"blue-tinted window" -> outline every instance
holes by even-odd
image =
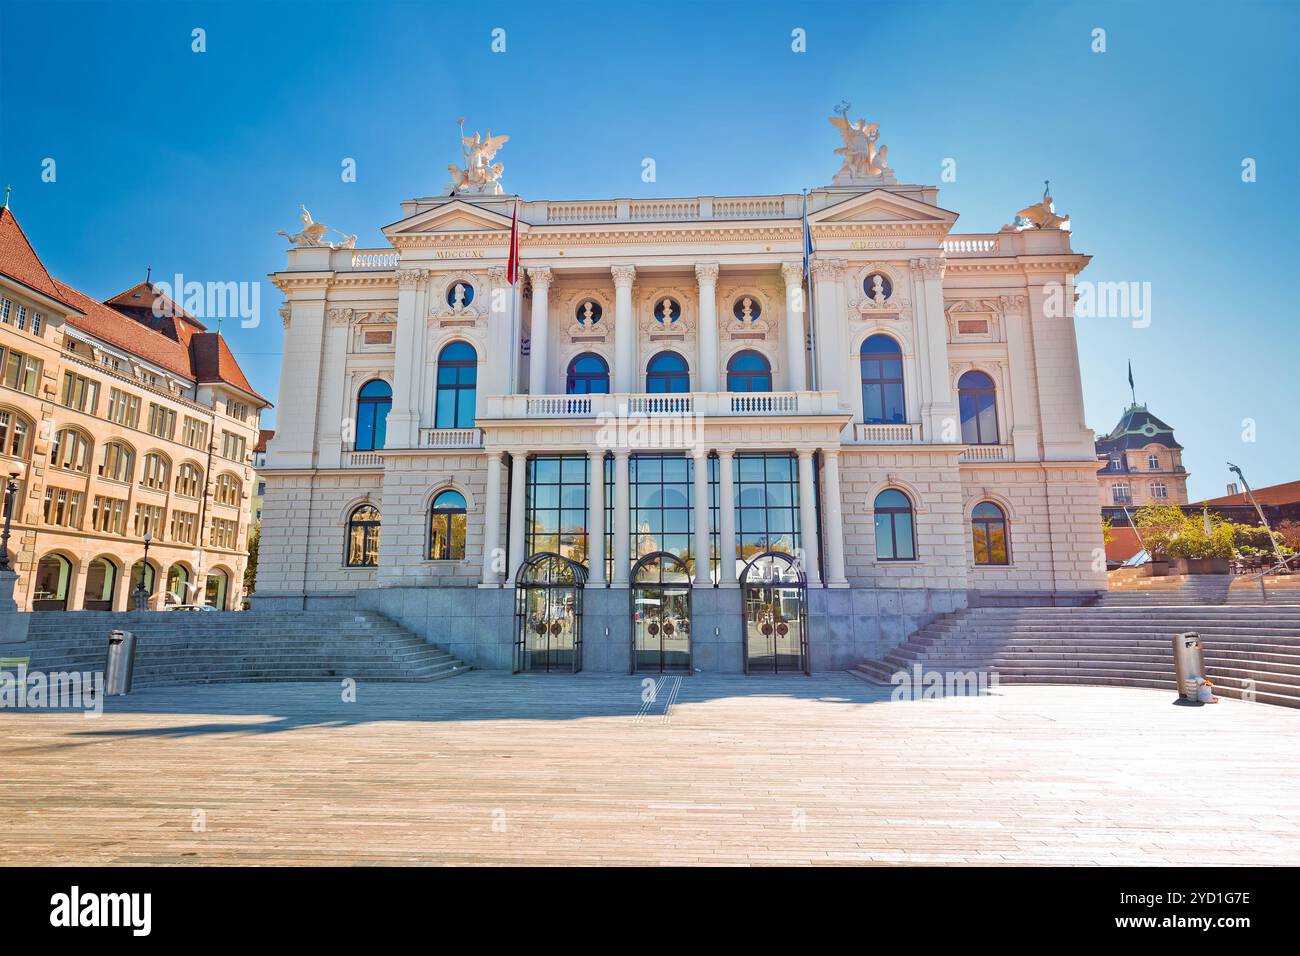
[[[453,342],[444,347],[439,354],[437,372],[437,387],[435,413],[435,428],[469,428],[474,426],[476,391],[477,355],[473,347],[464,342]]]
[[[686,360],[676,352],[661,352],[650,360],[647,369],[646,391],[653,394],[672,393],[685,393],[690,391],[689,370]]]
[[[878,560],[914,560],[916,555],[912,504],[905,494],[895,489],[887,489],[877,496],[874,503],[876,551]]]
[[[732,392],[770,392],[772,388],[772,379],[770,365],[766,358],[754,351],[743,351],[730,358],[727,369],[727,391]]]
[[[375,379],[366,383],[359,392],[357,406],[355,450],[372,450],[385,448],[386,420],[392,404],[392,389],[385,381]]]
[[[864,422],[871,424],[900,424],[906,422],[902,356],[900,347],[894,339],[884,335],[873,335],[864,342],[860,354]]]
[[[999,440],[997,423],[995,387],[991,378],[985,373],[972,370],[962,375],[958,382],[959,405],[963,444],[997,444]]]
[[[566,394],[606,394],[610,391],[609,371],[608,366],[604,359],[593,353],[585,353],[574,358],[569,364],[566,374]]]

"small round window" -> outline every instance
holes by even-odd
[[[873,301],[884,302],[892,296],[892,284],[889,278],[882,273],[874,272],[864,278],[863,288],[867,297]]]
[[[665,297],[656,301],[654,308],[654,315],[657,321],[666,325],[671,325],[681,318],[682,312],[680,304],[675,300],[669,297]]]
[[[592,299],[585,299],[577,304],[575,311],[575,318],[580,324],[590,325],[600,321],[603,313],[601,304]]]
[[[459,281],[450,285],[447,290],[446,297],[447,304],[454,308],[462,308],[471,304],[474,298],[474,287],[468,282]]]
[[[742,296],[733,303],[733,314],[738,321],[745,322],[755,321],[761,316],[762,310],[760,302],[754,296]]]

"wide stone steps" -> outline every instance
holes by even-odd
[[[471,668],[442,648],[432,645],[379,614],[310,612],[291,614],[157,612],[129,614],[91,613],[33,615],[27,643],[4,646],[0,657],[29,657],[29,670],[56,671],[96,671],[104,669],[109,632],[117,627],[134,633],[137,643],[133,680],[136,687],[243,681],[334,681],[346,678],[373,680],[435,680],[463,673]]]
[[[978,608],[955,613],[933,622],[877,660],[865,660],[851,672],[865,681],[888,685],[896,672],[994,673],[1002,683],[1061,683],[1174,688],[1173,636],[1185,630],[1201,634],[1207,674],[1219,694],[1300,708],[1300,607],[1121,607],[1075,608]]]

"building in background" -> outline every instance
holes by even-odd
[[[503,139],[465,138],[467,166],[441,194],[407,200],[379,249],[330,242],[308,213],[275,283],[283,292],[285,337],[277,434],[269,446],[257,605],[271,607],[377,607],[477,666],[540,669],[751,671],[842,668],[893,645],[937,615],[977,602],[1058,603],[1088,600],[1104,587],[1093,437],[1084,417],[1069,281],[1089,260],[1071,249],[1069,227],[1046,196],[998,232],[957,234],[935,186],[899,184],[876,146],[877,128],[840,117],[843,165],[830,185],[804,195],[531,201],[502,193],[492,158]],[[510,258],[517,212],[523,272],[514,284]]]
[[[1102,508],[1108,510],[1132,509],[1149,503],[1182,505],[1188,503],[1187,486],[1188,474],[1182,463],[1182,447],[1175,439],[1173,429],[1148,411],[1147,406],[1134,403],[1128,406],[1110,433],[1096,440],[1097,457],[1105,464],[1098,472]]]
[[[250,450],[257,440],[260,411],[269,404],[248,383],[224,340],[145,282],[103,303],[51,277],[7,205],[0,212],[0,468],[16,482],[10,548],[19,577],[14,597],[22,610],[127,610],[134,590],[143,585],[153,608],[172,603],[206,603],[223,608],[237,608],[242,590],[253,476]]]
[[[275,434],[274,430],[260,429],[253,454],[254,488],[251,508],[252,520],[254,524],[260,523],[262,519],[266,483],[262,473],[266,465],[267,449],[267,443]]]

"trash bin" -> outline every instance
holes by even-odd
[[[1175,636],[1172,643],[1174,656],[1176,680],[1180,701],[1191,704],[1213,703],[1218,701],[1213,696],[1210,682],[1205,674],[1203,647],[1198,632],[1184,632]]]
[[[136,641],[132,632],[114,629],[110,634],[105,671],[105,696],[127,695],[131,690]]]

